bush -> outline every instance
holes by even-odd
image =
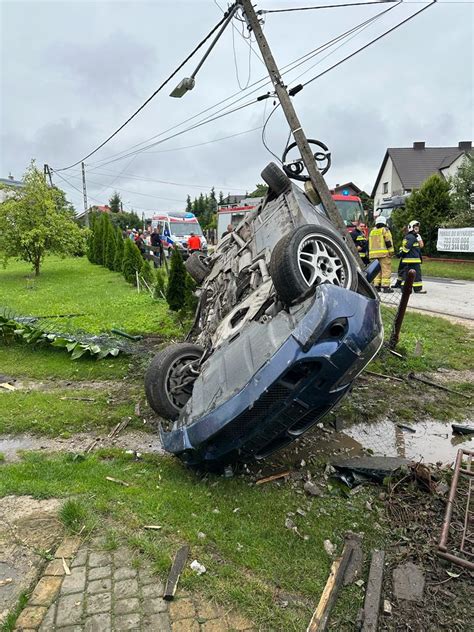
[[[154,275],[153,270],[150,265],[149,261],[143,260],[140,272],[140,276],[151,289],[154,283]]]
[[[188,274],[186,274],[185,289],[185,298],[184,309],[187,314],[194,315],[198,303],[198,299],[195,292],[197,285],[193,278]]]
[[[180,311],[185,306],[186,290],[186,269],[180,253],[178,249],[174,248],[171,257],[169,279],[166,295],[166,299],[171,310],[176,311]]]
[[[156,273],[156,282],[154,288],[154,299],[166,299],[167,288],[168,280],[168,275],[165,266],[157,269],[155,275]]]
[[[124,251],[124,240],[122,234],[121,228],[116,228],[116,246],[114,262],[113,269],[117,272],[122,272]]]
[[[104,264],[108,269],[112,271],[114,270],[115,254],[116,254],[117,242],[116,232],[111,222],[108,217],[106,219],[104,237]]]
[[[106,219],[102,213],[100,216],[96,218],[94,222],[92,250],[93,262],[98,265],[104,265],[104,243],[105,221]]]
[[[126,281],[136,286],[136,273],[141,271],[142,263],[142,257],[139,249],[134,242],[127,238],[124,243],[124,252],[122,270],[123,275]]]

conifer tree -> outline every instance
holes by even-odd
[[[139,249],[134,242],[129,239],[126,239],[124,245],[124,252],[122,268],[123,275],[126,281],[132,284],[136,285],[136,273],[140,272],[142,264],[142,257]]]
[[[104,219],[104,215],[102,214],[98,217],[97,217],[94,223],[93,250],[94,263],[98,265],[104,265],[104,230],[105,226]]]
[[[166,299],[167,285],[168,281],[168,277],[167,272],[165,267],[161,267],[156,270],[156,282],[154,290],[154,299]]]
[[[109,270],[113,271],[116,251],[116,232],[109,218],[107,216],[105,235],[105,249],[104,264]]]
[[[143,259],[142,265],[140,271],[140,276],[150,288],[153,286],[154,280],[154,274],[149,262],[149,261]]]
[[[182,309],[185,303],[186,289],[185,285],[186,281],[186,269],[180,253],[178,249],[174,248],[171,258],[170,265],[170,269],[168,285],[166,295],[166,299],[171,310],[178,311]]]
[[[117,272],[122,272],[123,259],[124,253],[124,240],[122,236],[122,231],[118,226],[116,229],[116,248],[115,253],[114,264],[113,269]]]

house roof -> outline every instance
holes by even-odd
[[[372,193],[372,198],[374,196],[387,161],[389,157],[391,158],[395,169],[405,190],[411,190],[419,188],[424,181],[430,176],[449,166],[460,156],[471,151],[470,149],[457,147],[426,147],[420,148],[413,147],[409,148],[388,148],[375,182]]]
[[[352,182],[346,182],[348,183],[341,184],[337,184],[330,190],[333,191],[338,190],[346,188],[350,188],[357,193],[362,193],[362,189],[360,189],[357,185]]]
[[[0,184],[3,185],[9,186],[11,187],[20,188],[24,186],[24,184],[22,181],[18,181],[10,178],[0,178]]]

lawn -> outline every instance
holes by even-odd
[[[251,486],[247,477],[229,479],[198,475],[182,467],[176,460],[166,457],[146,456],[137,462],[130,456],[115,450],[105,450],[89,456],[83,461],[73,460],[67,455],[50,457],[40,454],[27,454],[21,463],[1,466],[0,496],[11,494],[31,494],[37,498],[78,498],[89,515],[88,524],[99,525],[103,536],[110,529],[152,560],[157,571],[164,577],[170,566],[173,553],[182,542],[191,545],[191,559],[197,559],[207,567],[207,573],[199,578],[187,568],[180,582],[180,590],[196,590],[222,603],[239,608],[253,620],[260,630],[305,630],[330,569],[331,560],[322,545],[327,538],[341,551],[344,531],[364,530],[364,545],[367,551],[382,543],[384,530],[377,523],[376,501],[371,513],[373,519],[367,520],[366,502],[371,496],[370,490],[362,490],[348,501],[336,487],[327,489],[323,497],[311,499],[296,493],[291,483]],[[353,586],[346,591],[350,596],[339,614],[341,622],[354,620],[364,592]],[[297,603],[281,608],[275,599],[279,591],[293,595]],[[147,532],[142,528],[145,523],[162,525],[161,532]],[[106,480],[107,476],[126,481],[131,487],[122,487]],[[289,513],[300,535],[284,525]],[[349,624],[338,629],[351,629]]]
[[[45,259],[39,278],[35,277],[26,263],[10,261],[6,269],[0,269],[0,306],[9,308],[19,315],[26,315],[48,317],[48,326],[56,331],[83,331],[94,334],[108,332],[113,328],[120,329],[132,334],[149,333],[167,338],[182,334],[180,324],[169,311],[166,302],[153,300],[148,293],[137,293],[136,289],[125,281],[121,274],[112,272],[105,268],[91,264],[85,257],[61,259],[52,256]]]
[[[424,259],[422,266],[422,274],[426,277],[430,276],[435,277],[474,281],[474,261],[467,263],[456,263],[440,261],[433,261]],[[398,270],[399,260],[397,257],[392,260],[392,271],[395,272]]]

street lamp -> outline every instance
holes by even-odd
[[[193,89],[195,85],[195,77],[217,42],[239,7],[236,3],[234,6],[230,8],[225,20],[221,28],[191,76],[183,79],[181,81],[170,94],[171,97],[180,98],[189,91]]]

